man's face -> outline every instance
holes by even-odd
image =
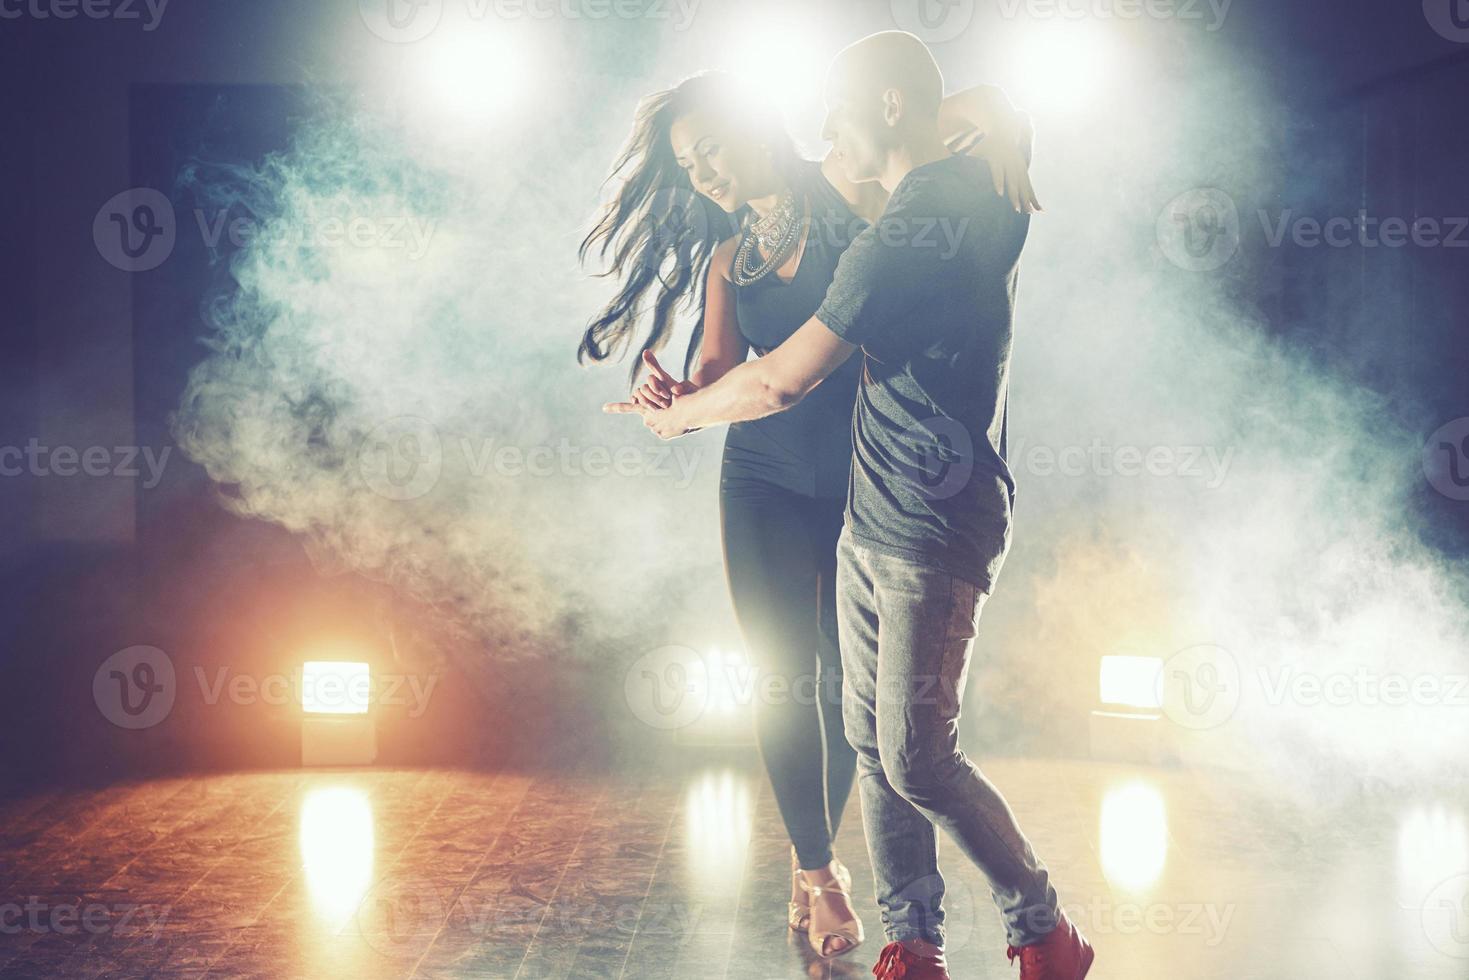
[[[833,151],[849,180],[856,182],[872,181],[879,178],[892,137],[892,128],[885,122],[881,98],[869,88],[862,86],[855,77],[855,70],[837,64],[829,75],[826,88],[827,115],[823,127],[823,137],[832,143]]]

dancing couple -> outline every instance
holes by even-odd
[[[600,362],[623,352],[650,318],[632,374],[633,394],[605,411],[637,413],[661,439],[728,422],[720,484],[723,553],[736,617],[757,670],[793,679],[815,677],[816,699],[756,706],[757,740],[793,850],[788,922],[822,958],[849,952],[865,938],[850,899],[851,878],[832,847],[855,773],[886,943],[874,971],[878,978],[945,979],[943,879],[938,870],[936,828],[942,828],[987,876],[1023,980],[1081,980],[1091,966],[1093,950],[1059,908],[1055,890],[1001,794],[957,747],[958,720],[977,621],[1009,547],[1014,483],[1005,461],[1008,375],[1017,266],[1036,202],[1028,178],[1029,126],[997,88],[981,87],[944,98],[942,76],[928,49],[912,34],[883,31],[845,48],[828,69],[824,133],[832,149],[821,163],[801,159],[775,113],[727,75],[706,72],[642,102],[631,138],[612,168],[620,186],[581,247],[609,261],[621,289],[585,332],[579,357]],[[657,362],[677,307],[691,301],[700,311],[679,382]]]

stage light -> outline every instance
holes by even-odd
[[[821,103],[826,61],[836,52],[831,47],[828,36],[810,16],[792,6],[768,5],[755,11],[741,10],[741,23],[733,28],[727,41],[721,44],[723,62],[718,66],[743,77],[757,96],[791,116],[800,108]]]
[[[710,653],[708,658],[709,696],[708,709],[721,715],[731,716],[743,706],[748,708],[756,679],[753,670],[746,657],[738,651],[725,651],[715,648]]]
[[[1163,661],[1157,658],[1122,655],[1102,656],[1100,670],[1100,700],[1104,704],[1157,710],[1161,708],[1161,693],[1159,684]]]
[[[513,38],[501,25],[473,23],[455,29],[443,28],[425,41],[413,46],[411,69],[416,81],[416,93],[422,109],[435,116],[448,116],[475,123],[487,122],[504,112],[521,89],[529,63],[526,44]]]
[[[302,731],[302,766],[342,765],[367,765],[377,760],[376,725],[369,712],[372,695],[369,663],[352,660],[314,660],[304,662],[301,673]]]
[[[763,696],[758,673],[742,651],[714,647],[701,657],[704,669],[699,675],[706,682],[698,692],[703,698],[703,709],[695,720],[676,731],[675,736],[679,742],[692,745],[746,745],[754,743],[753,710],[755,698]],[[778,692],[775,696],[788,696],[786,692]]]
[[[1133,782],[1106,792],[1101,806],[1099,844],[1102,869],[1109,881],[1124,888],[1137,891],[1152,885],[1160,876],[1165,865],[1168,846],[1168,829],[1165,803],[1157,790],[1143,782]]]
[[[1114,49],[1116,41],[1105,25],[1094,20],[1036,20],[1027,25],[1011,49],[1007,79],[1018,103],[1036,115],[1053,115],[1076,111],[1086,106],[1106,87],[1109,77],[1116,70]]]
[[[1090,749],[1093,758],[1117,761],[1160,763],[1168,757],[1171,750],[1166,741],[1167,732],[1160,713],[1162,693],[1159,682],[1164,661],[1156,658],[1126,655],[1110,655],[1101,657],[1099,675],[1099,700],[1102,707],[1092,710],[1089,720]]]
[[[309,713],[336,714],[361,714],[368,712],[370,700],[370,672],[368,663],[341,661],[308,661],[303,666],[302,702],[304,710]]]
[[[302,803],[299,833],[300,852],[308,890],[314,910],[335,929],[351,918],[370,885],[374,863],[374,832],[371,805],[365,793],[352,787],[329,787],[310,791]]]

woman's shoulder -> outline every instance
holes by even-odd
[[[735,234],[719,242],[711,254],[711,266],[723,279],[730,280],[735,253],[739,244],[740,235]]]

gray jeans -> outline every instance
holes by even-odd
[[[845,529],[839,539],[836,587],[843,668],[843,713],[846,737],[858,754],[858,785],[866,835],[887,942],[919,938],[941,946],[944,940],[944,881],[937,867],[938,845],[935,826],[940,827],[986,875],[1012,946],[1034,943],[1055,928],[1058,912],[1056,893],[1003,797],[957,747],[958,719],[980,610],[988,595],[970,583],[928,566],[861,547]]]

